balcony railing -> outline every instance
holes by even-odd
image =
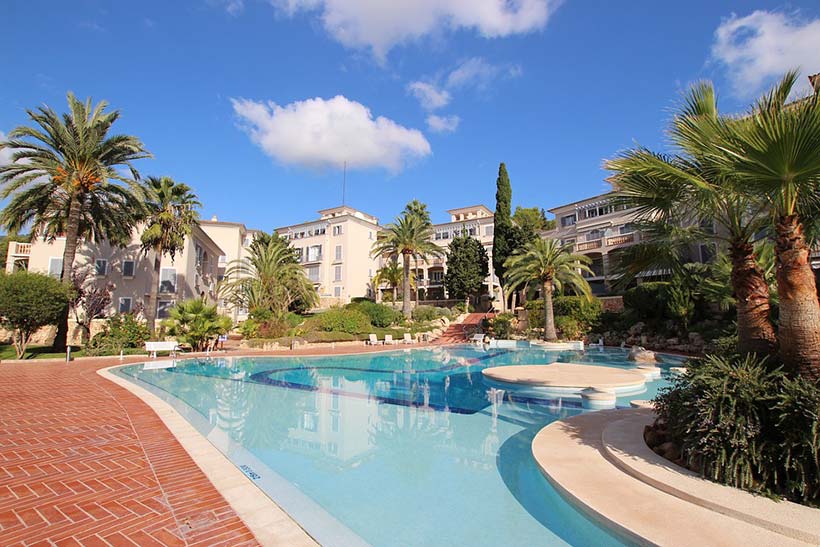
[[[14,242],[14,247],[12,251],[13,256],[14,255],[29,256],[31,253],[31,243]]]
[[[306,255],[301,257],[301,263],[321,262],[323,258],[323,257],[322,253],[318,255],[308,256]]]
[[[635,233],[630,233],[607,238],[607,246],[616,246],[635,242]]]
[[[576,243],[575,248],[576,246],[576,251],[583,251],[592,249],[601,248],[602,246],[602,242],[601,238],[596,240],[588,241],[584,242]]]

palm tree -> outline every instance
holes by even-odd
[[[433,231],[431,226],[418,216],[413,214],[402,214],[394,223],[387,225],[374,243],[371,250],[371,256],[397,257],[401,254],[403,262],[403,294],[402,313],[407,318],[411,317],[410,297],[411,285],[410,258],[414,256],[425,258],[432,256],[441,256],[444,252],[432,242]]]
[[[416,199],[409,201],[406,205],[403,212],[404,215],[414,215],[421,219],[423,223],[428,226],[432,227],[431,217],[426,204]],[[419,259],[418,255],[414,254],[415,278],[418,279],[419,275]],[[418,305],[419,299],[419,284],[415,283],[415,292],[416,302]],[[395,293],[394,295],[394,303],[395,301]]]
[[[198,222],[199,216],[195,208],[202,206],[191,188],[182,183],[178,183],[169,177],[147,177],[145,184],[147,199],[148,216],[141,238],[143,252],[147,254],[149,250],[155,252],[152,278],[148,305],[146,309],[147,326],[152,334],[154,334],[157,309],[158,289],[162,256],[169,255],[172,261],[177,253],[182,251],[186,238]]]
[[[719,158],[726,169],[735,173],[744,191],[768,205],[770,209],[775,235],[777,285],[780,302],[779,315],[780,356],[786,366],[809,378],[820,381],[820,312],[815,277],[809,261],[809,250],[804,233],[804,225],[810,223],[820,201],[820,92],[795,102],[787,104],[798,74],[793,71],[786,74],[779,84],[757,102],[745,124],[724,124]]]
[[[766,355],[776,352],[777,340],[770,318],[770,300],[769,287],[758,263],[755,251],[755,241],[766,225],[766,206],[738,191],[740,181],[734,172],[720,168],[719,136],[722,126],[741,126],[744,120],[725,120],[719,116],[713,84],[702,82],[690,87],[683,106],[673,119],[669,134],[677,155],[657,154],[642,148],[631,150],[606,163],[605,167],[615,172],[612,181],[619,193],[618,201],[636,209],[636,216],[646,236],[644,245],[625,253],[622,258],[633,261],[618,268],[625,274],[620,281],[622,285],[646,267],[670,267],[673,272],[685,274],[682,266],[686,261],[686,247],[693,242],[709,239],[727,245],[731,263],[731,285],[737,309],[739,352]]]
[[[293,250],[281,237],[259,234],[249,248],[249,256],[229,263],[219,292],[226,297],[235,305],[246,308],[252,313],[256,311],[266,311],[271,313],[274,319],[281,319],[293,304],[300,301],[309,307],[315,306],[318,301],[318,296],[313,284],[307,277],[301,265],[295,260]]]
[[[107,240],[116,245],[130,239],[133,227],[143,217],[142,192],[138,183],[139,175],[133,165],[134,160],[151,157],[138,138],[126,135],[108,135],[120,115],[119,111],[106,112],[107,103],[102,101],[92,108],[91,99],[81,102],[70,92],[66,95],[70,112],[61,116],[46,106],[27,111],[33,126],[20,126],[12,130],[7,141],[0,143],[0,149],[12,150],[12,162],[0,167],[1,199],[12,198],[0,216],[0,221],[10,232],[31,224],[32,235],[52,240],[63,234],[65,239],[61,277],[65,282],[71,279],[78,241],[84,239],[96,241]],[[68,314],[60,323],[54,347],[64,349]],[[126,166],[130,172],[126,175],[119,171]]]
[[[397,259],[393,257],[377,271],[373,279],[373,284],[376,289],[383,283],[387,284],[392,290],[392,298],[394,304],[397,300],[397,288],[402,284],[403,276],[403,269],[399,264]]]
[[[536,238],[517,251],[505,261],[505,284],[509,287],[525,286],[535,282],[540,285],[544,307],[544,340],[553,341],[557,339],[554,322],[553,303],[553,293],[568,288],[578,294],[591,300],[591,288],[582,273],[594,274],[589,266],[591,259],[586,256],[572,253],[572,245],[563,245],[553,239]]]

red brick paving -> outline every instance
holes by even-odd
[[[255,538],[152,410],[134,395],[96,374],[97,369],[121,362],[93,362],[0,364],[0,546],[170,546],[257,545]]]

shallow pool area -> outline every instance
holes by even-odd
[[[531,442],[539,430],[553,421],[583,412],[577,398],[541,398],[497,388],[484,380],[480,371],[487,367],[568,362],[634,369],[623,350],[595,348],[584,351],[547,351],[537,348],[484,348],[453,346],[327,357],[249,357],[190,359],[123,366],[114,371],[165,399],[249,477],[323,545],[620,545],[624,542],[595,524],[563,499],[541,474],[531,455]],[[681,358],[666,358],[663,378],[648,383],[640,398],[652,398],[660,387],[667,385],[668,367],[680,364]],[[617,399],[619,405],[627,406],[634,395]]]

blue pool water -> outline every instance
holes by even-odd
[[[542,475],[531,457],[530,444],[536,433],[546,424],[584,411],[577,400],[524,397],[486,385],[480,370],[490,366],[548,363],[559,361],[631,368],[624,351],[613,349],[557,352],[534,349],[482,349],[458,346],[446,348],[402,350],[385,353],[327,357],[263,357],[190,359],[178,361],[173,368],[152,369],[136,364],[117,369],[117,373],[146,387],[169,402],[250,478],[324,545],[428,545],[620,545],[624,543],[590,521],[559,496]],[[618,399],[621,406],[633,398],[651,398],[668,380],[663,379],[647,384],[647,393]],[[679,364],[673,358],[665,366]]]

